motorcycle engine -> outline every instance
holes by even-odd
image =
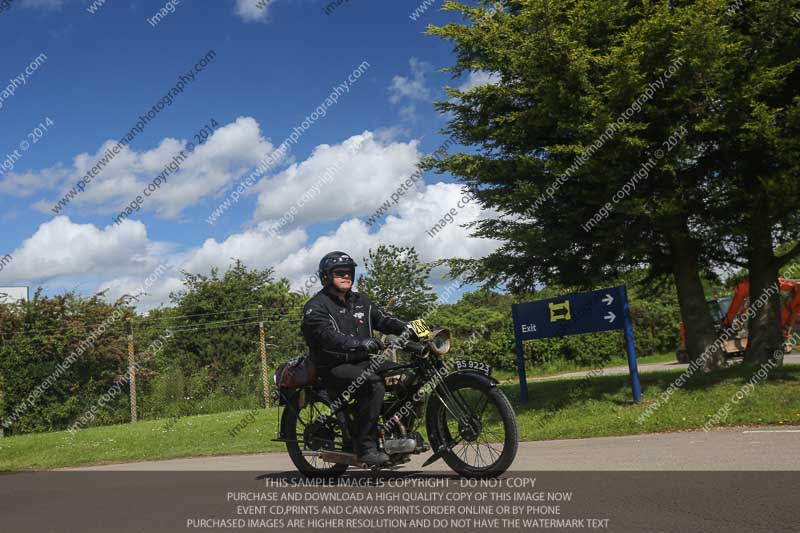
[[[384,449],[387,454],[409,454],[414,452],[417,447],[417,443],[416,439],[407,437],[405,438],[389,439],[384,442]]]
[[[386,440],[384,444],[384,448],[387,454],[402,454],[419,453],[424,452],[430,449],[428,445],[424,441],[421,435],[417,432],[413,432],[405,437],[398,437]]]

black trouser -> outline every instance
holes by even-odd
[[[350,426],[350,432],[353,438],[354,451],[360,455],[371,449],[375,449],[377,440],[377,423],[383,401],[385,389],[383,378],[375,373],[374,369],[369,369],[371,362],[367,361],[351,364],[347,363],[341,364],[321,370],[322,381],[328,390],[331,401],[338,404],[352,397],[356,397],[356,409],[354,422]]]

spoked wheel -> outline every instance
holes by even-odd
[[[290,401],[292,406],[287,406],[283,413],[282,420],[282,435],[288,439],[296,442],[286,442],[287,450],[293,463],[300,472],[309,477],[332,477],[339,476],[347,470],[348,465],[323,461],[320,457],[312,455],[304,455],[303,451],[342,450],[344,434],[341,424],[332,413],[330,406],[325,399],[310,391],[306,391],[306,399],[303,406],[298,409],[298,394],[294,395]]]
[[[446,405],[436,396],[432,396],[427,418],[427,428],[433,450],[437,451],[444,444],[452,447],[441,458],[457,473],[466,477],[485,478],[498,476],[508,469],[516,456],[519,438],[516,418],[512,406],[502,390],[480,381],[460,376],[448,384],[450,395],[443,394]]]

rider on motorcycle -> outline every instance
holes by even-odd
[[[372,329],[392,334],[413,333],[413,328],[406,322],[393,317],[374,305],[362,294],[352,291],[356,264],[350,256],[339,251],[326,254],[320,261],[318,274],[323,288],[304,306],[301,330],[323,383],[332,395],[331,400],[338,398],[353,383],[357,409],[351,429],[354,449],[360,461],[369,465],[380,465],[389,461],[389,456],[377,448],[377,422],[384,396],[385,386],[382,377],[374,372],[382,367],[370,363],[370,354],[381,350],[385,347],[380,340],[372,337]],[[353,451],[348,442],[344,444],[345,451]]]

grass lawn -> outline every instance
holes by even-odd
[[[675,392],[670,400],[639,426],[637,419],[682,371],[645,373],[641,375],[644,400],[639,406],[632,402],[628,375],[565,379],[530,383],[530,404],[520,405],[518,385],[511,383],[502,384],[518,415],[522,440],[542,440],[699,429],[752,377],[752,369],[737,366],[709,375],[702,375]],[[0,471],[52,468],[88,464],[164,459],[178,457],[250,453],[286,450],[282,444],[269,441],[276,435],[277,411],[258,411],[256,420],[234,438],[228,434],[249,412],[241,411],[186,417],[170,423],[166,420],[143,421],[135,424],[89,428],[70,435],[67,431],[24,435],[0,439]],[[743,399],[734,404],[728,416],[720,425],[800,424],[800,364],[772,370],[768,380],[760,383]]]
[[[662,371],[640,374],[643,396],[642,404],[633,404],[629,375],[604,376],[529,382],[530,405],[521,406],[519,386],[511,383],[502,385],[517,412],[522,440],[546,440],[689,430],[698,430],[729,402],[731,407],[726,418],[717,426],[767,425],[800,424],[800,365],[790,365],[772,370],[768,379],[757,383],[743,399],[731,402],[732,397],[753,377],[754,369],[737,365],[708,375],[699,375],[679,389],[640,425],[637,420],[675,380],[686,367],[673,371]]]

